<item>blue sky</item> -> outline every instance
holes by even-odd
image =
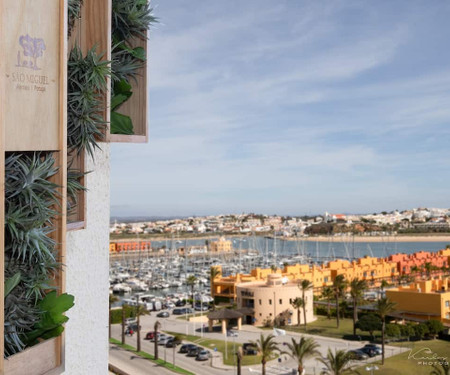
[[[448,207],[450,179],[449,145],[450,137],[450,65],[449,30],[450,3],[445,1],[285,1],[160,0],[152,2],[161,21],[153,30],[150,42],[150,141],[144,145],[116,144],[112,146],[112,163],[111,202],[113,215],[194,215],[249,212],[288,214],[310,214],[328,212],[369,212],[417,207]]]

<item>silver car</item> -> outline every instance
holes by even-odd
[[[201,350],[198,354],[196,358],[197,361],[204,361],[208,360],[212,356],[210,351],[206,350]]]

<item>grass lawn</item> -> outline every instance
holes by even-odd
[[[327,317],[318,315],[316,321],[307,324],[307,333],[312,334],[329,337],[340,338],[346,338],[351,339],[353,336],[353,320],[348,318],[340,319],[340,327],[336,329],[336,318],[327,319]],[[288,326],[284,327],[286,330],[304,333],[304,326],[299,327],[297,326]],[[368,333],[357,330],[357,335],[361,336],[362,340],[370,340],[371,338]],[[379,332],[374,332],[375,338],[378,334],[382,334]]]
[[[225,341],[220,340],[208,339],[202,338],[198,336],[186,335],[173,332],[166,332],[169,334],[174,335],[178,335],[182,340],[191,342],[202,346],[208,348],[212,353],[216,347],[217,351],[222,353],[224,360],[224,364],[232,366],[235,365],[236,356],[232,354],[235,353],[241,345],[240,343],[233,344],[232,337],[227,342],[227,358],[225,355]],[[252,365],[257,365],[261,363],[261,355],[251,355],[249,356],[242,356],[241,366]],[[278,355],[274,355],[270,360],[275,359]]]
[[[381,361],[375,362],[375,363],[380,369],[374,373],[378,375],[401,375],[405,374],[416,375],[429,375],[433,368],[431,365],[422,365],[420,360],[412,358],[412,356],[419,358],[424,356],[431,357],[435,352],[438,357],[447,357],[447,361],[450,361],[450,342],[436,339],[437,340],[432,340],[396,343],[391,345],[407,347],[412,350],[398,355],[387,358],[384,365],[380,365]],[[363,365],[358,369],[362,373],[368,373]],[[426,348],[430,349],[433,353],[424,353]],[[417,352],[422,349],[419,353]],[[408,359],[409,355],[411,358]]]
[[[177,366],[173,366],[173,364],[166,362],[162,359],[155,360],[154,356],[146,352],[141,351],[137,353],[136,349],[132,346],[127,344],[122,344],[121,341],[117,340],[113,338],[110,338],[110,342],[126,350],[133,352],[141,357],[145,358],[162,366],[167,368],[176,373],[178,373],[184,375],[196,375],[191,372]]]

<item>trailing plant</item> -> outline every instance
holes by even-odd
[[[68,143],[68,151],[79,154],[85,151],[92,156],[96,147],[98,147],[97,138],[103,138],[103,132],[106,126],[106,123],[101,114],[103,107],[103,98],[107,91],[107,80],[110,75],[110,62],[106,60],[102,60],[104,53],[98,54],[95,46],[87,52],[85,57],[80,48],[76,45],[70,53],[68,64],[68,127],[67,131]]]
[[[67,214],[68,218],[72,213],[74,213],[78,204],[78,198],[80,192],[87,191],[87,188],[82,184],[81,179],[90,172],[83,172],[68,165],[67,176]]]
[[[133,93],[130,81],[135,80],[138,74],[138,70],[145,66],[146,60],[146,52],[144,48],[140,47],[133,47],[131,43],[133,38],[138,38],[143,40],[147,40],[147,32],[150,28],[151,24],[157,22],[157,18],[153,16],[153,9],[148,0],[112,0],[112,80],[111,117],[111,133],[116,134],[134,134],[132,121],[130,117],[122,114],[118,112],[121,105],[130,99]]]
[[[83,3],[83,0],[69,0],[68,3],[68,35],[70,36],[73,30],[74,24],[76,20],[80,17],[81,8]]]
[[[54,230],[53,222],[58,213],[59,186],[49,180],[58,172],[53,155],[49,153],[31,152],[8,154],[5,161],[5,304],[4,340],[5,344],[5,355],[8,356],[25,349],[27,341],[26,336],[40,320],[43,312],[40,307],[40,302],[49,290],[54,289],[52,281],[58,273],[61,267],[56,254],[56,242],[49,236]]]

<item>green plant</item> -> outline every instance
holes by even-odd
[[[383,298],[379,300],[378,300],[375,307],[375,310],[379,317],[381,318],[382,324],[381,330],[382,334],[382,364],[384,364],[385,356],[385,328],[386,324],[385,321],[387,316],[391,313],[395,311],[396,307],[396,303],[391,301],[387,298]]]
[[[112,134],[134,134],[132,121],[130,117],[122,114],[118,112],[120,106],[128,100],[133,94],[130,81],[136,79],[139,69],[145,66],[146,59],[146,53],[144,48],[140,47],[133,47],[131,44],[132,39],[136,38],[145,40],[147,37],[147,32],[150,28],[151,24],[157,22],[157,18],[153,16],[153,10],[148,0],[113,0],[112,5],[112,85],[111,112],[111,121],[110,128]]]
[[[334,354],[329,348],[328,350],[326,358],[320,358],[319,361],[326,367],[320,374],[327,375],[341,375],[348,374],[353,372],[350,367],[351,365],[352,355],[344,350],[336,350],[335,348]]]
[[[301,337],[298,342],[293,337],[291,343],[286,343],[288,351],[283,351],[282,354],[287,354],[297,362],[298,366],[298,373],[303,375],[304,367],[304,361],[309,358],[321,356],[318,350],[319,346],[313,338],[309,338]]]
[[[67,139],[69,152],[75,152],[79,154],[85,150],[93,157],[94,148],[98,148],[97,139],[101,139],[105,136],[103,132],[106,127],[106,123],[101,114],[103,107],[103,98],[107,91],[107,79],[111,75],[110,62],[103,59],[103,53],[98,54],[95,46],[84,55],[79,47],[75,46],[70,53],[68,61],[68,99],[67,104],[68,110]]]
[[[355,327],[361,330],[361,331],[365,331],[369,332],[373,339],[373,332],[377,330],[381,330],[381,326],[382,324],[381,320],[377,315],[369,313],[369,314],[362,315],[356,323]]]
[[[66,293],[58,296],[55,290],[47,294],[40,302],[38,306],[41,313],[39,320],[35,325],[33,330],[25,335],[29,346],[32,346],[38,343],[38,339],[48,339],[59,336],[64,330],[63,324],[67,322],[69,318],[64,315],[65,312],[74,306],[74,297]]]
[[[83,172],[77,169],[74,169],[69,166],[67,172],[67,214],[68,216],[74,212],[78,203],[79,193],[83,191],[87,191],[87,188],[82,184],[81,179],[90,172]]]
[[[68,35],[70,36],[73,30],[74,24],[76,19],[78,19],[80,15],[81,9],[83,2],[83,0],[69,0],[68,3]]]
[[[266,375],[266,364],[268,359],[278,350],[278,346],[275,340],[275,336],[271,334],[267,336],[261,334],[259,339],[255,341],[251,341],[252,345],[254,345],[257,349],[257,350],[261,355],[262,375]]]
[[[52,281],[58,273],[61,266],[57,259],[56,252],[56,243],[50,236],[54,229],[53,223],[58,214],[59,187],[49,180],[58,172],[52,153],[26,152],[7,154],[5,162],[5,271],[5,338],[5,355],[9,356],[24,349],[27,343],[26,334],[30,332],[42,316],[39,304],[49,290],[54,289]]]
[[[357,278],[354,278],[350,283],[350,294],[352,299],[353,309],[353,334],[355,337],[356,333],[356,323],[358,319],[357,307],[359,302],[363,299],[364,292],[366,291],[367,287],[367,283],[365,280],[361,280]]]

